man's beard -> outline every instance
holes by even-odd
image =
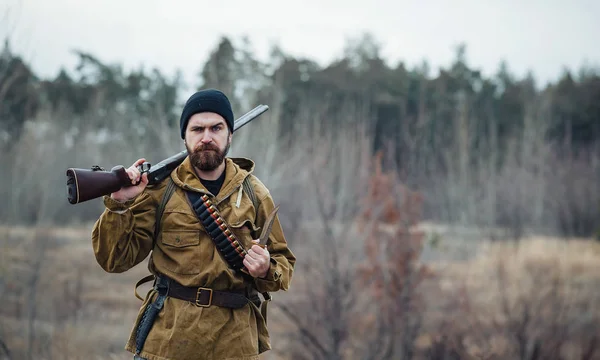
[[[220,150],[217,146],[212,144],[202,145],[199,146],[192,152],[189,147],[186,146],[192,164],[197,168],[202,171],[208,171],[206,172],[214,171],[218,166],[222,164],[230,148],[230,144],[229,140],[224,150]]]

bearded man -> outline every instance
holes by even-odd
[[[180,118],[180,131],[189,155],[164,181],[148,187],[147,174],[139,171],[138,166],[146,161],[141,157],[126,170],[133,184],[103,198],[105,209],[95,224],[92,233],[92,243],[97,262],[106,272],[119,273],[127,271],[150,256],[148,267],[155,284],[144,299],[125,349],[133,353],[135,359],[161,360],[168,359],[258,359],[258,355],[272,348],[266,324],[265,302],[270,300],[270,292],[288,290],[296,259],[288,246],[278,216],[273,217],[274,201],[265,185],[253,174],[254,162],[247,158],[227,158],[234,130],[234,116],[228,97],[219,90],[207,89],[193,94],[186,102]],[[266,244],[258,244],[257,235],[262,228],[272,226]],[[261,301],[258,293],[266,299]]]

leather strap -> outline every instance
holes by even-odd
[[[155,279],[155,276],[152,274],[150,274],[139,280],[135,285],[134,289],[134,293],[137,298],[142,301],[144,301],[144,300],[137,292],[137,288],[142,284],[151,281]]]
[[[168,296],[191,302],[195,305],[201,307],[209,307],[213,305],[234,309],[243,307],[250,301],[245,295],[245,290],[243,289],[236,291],[219,291],[208,288],[200,287],[190,287],[184,286],[173,280],[161,274],[157,279],[157,284],[167,285],[167,296]]]
[[[167,185],[164,193],[163,194],[161,202],[157,208],[155,222],[155,228],[153,241],[153,245],[155,244],[160,232],[162,218],[166,205],[174,192],[176,187],[171,177],[169,177]]]
[[[254,191],[254,189],[252,185],[251,184],[250,179],[252,175],[249,175],[244,178],[242,185],[243,189],[246,193],[250,199],[255,209],[255,215],[257,214],[258,208],[258,200]]]

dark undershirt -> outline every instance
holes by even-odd
[[[206,187],[209,192],[215,196],[217,196],[223,184],[225,177],[225,171],[223,171],[219,178],[215,180],[210,180],[200,179],[202,184]]]

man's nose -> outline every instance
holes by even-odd
[[[211,142],[212,142],[212,138],[209,132],[207,131],[205,131],[202,136],[201,141],[203,144],[207,144]]]

